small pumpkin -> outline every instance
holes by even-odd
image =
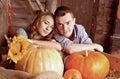
[[[70,55],[66,60],[65,65],[65,69],[67,70],[73,68],[74,68],[80,71],[82,75],[82,78],[85,79],[102,79],[108,74],[110,65],[109,62],[109,61],[106,56],[101,53],[100,52],[87,50],[88,51],[75,52]]]
[[[65,71],[64,75],[64,79],[82,79],[81,73],[76,69],[67,69],[69,70]]]
[[[17,62],[17,64],[15,64],[15,68],[16,70],[20,70],[35,74],[38,73],[45,71],[54,71],[58,72],[62,77],[63,73],[64,67],[62,59],[60,55],[56,49],[54,48],[43,46],[35,45],[31,45],[28,51],[29,53],[26,54],[22,59]]]

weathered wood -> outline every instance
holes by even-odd
[[[0,0],[0,46],[3,46],[3,43],[5,39],[4,38],[4,34],[7,34],[7,31],[8,27],[7,29],[8,24],[8,20],[7,17],[8,19],[7,15],[8,16],[7,12],[8,14],[7,10],[8,12],[7,8],[8,4],[7,6],[8,1],[7,3],[8,0]]]
[[[111,42],[110,49],[110,53],[114,52],[120,49],[120,34],[115,34],[111,36]]]
[[[110,37],[113,33],[115,25],[116,10],[117,8],[117,0],[99,0],[99,6],[97,16],[96,25],[95,36],[94,34],[95,38],[94,36],[94,42],[101,44],[104,48],[104,51],[109,53],[110,43]]]
[[[48,9],[49,11],[53,13],[54,9],[55,10],[57,6],[57,0],[11,0],[11,5],[13,10],[12,19],[13,19],[12,23],[13,35],[14,33],[16,30],[16,29],[22,27],[20,28],[25,28],[31,24],[34,20],[34,19],[36,16],[36,11],[40,11],[42,9],[43,12],[45,10],[43,9]]]
[[[53,13],[53,15],[58,5],[58,0],[47,0],[46,5],[46,9]]]
[[[12,19],[12,25],[13,35],[14,33],[15,32],[17,28],[27,28],[25,27],[29,26],[30,23],[32,23],[36,15],[35,14],[31,8],[30,3],[29,5],[28,0],[11,0],[11,5],[13,10]]]
[[[110,63],[110,68],[117,70],[115,71],[120,71],[120,58],[114,56],[110,54],[104,53],[103,53],[108,59]]]
[[[43,7],[43,6],[39,0],[33,0],[35,1],[29,0],[28,1],[28,2],[30,5],[32,9],[33,10],[37,8],[37,5],[39,9],[37,10],[41,10],[43,13],[45,11],[45,7]],[[34,5],[32,4],[36,4],[36,6]]]
[[[119,1],[119,2],[117,10],[117,17],[120,21],[120,0]]]
[[[114,34],[120,34],[120,20],[118,19],[116,19],[116,24],[114,30]]]

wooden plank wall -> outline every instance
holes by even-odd
[[[39,6],[37,5],[36,0],[11,0],[11,4],[13,9],[13,13],[14,12],[12,16],[13,20],[12,24],[13,28],[13,32],[15,32],[17,28],[21,28],[19,27],[26,28],[28,26],[29,26],[30,23],[32,23],[36,15],[35,13],[36,11],[40,11],[41,10]],[[57,6],[57,0],[40,0],[41,4],[42,4],[43,8],[47,9],[52,12],[54,12]]]
[[[4,34],[7,34],[7,24],[8,26],[7,21],[8,23],[7,16],[7,0],[0,0],[0,46],[3,46],[3,43],[5,39],[4,36]]]
[[[96,21],[96,30],[94,40],[96,42],[103,45],[104,49],[105,52],[109,52],[110,46],[110,37],[113,33],[115,26],[116,11],[117,9],[118,0],[99,0],[99,5]]]
[[[111,36],[110,41],[110,45],[111,43],[110,48],[110,53],[112,53],[116,52],[120,50],[120,0],[119,0],[117,8],[117,15],[115,21],[116,19],[115,24],[116,22],[115,27],[113,33]],[[119,53],[120,53],[120,52],[119,51]]]
[[[27,1],[28,0],[11,0],[11,4],[13,11],[12,17],[13,21],[12,22],[12,26],[13,32],[15,32],[17,28],[26,28],[31,22],[32,24],[32,22],[34,18],[34,14],[30,6]]]

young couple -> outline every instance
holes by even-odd
[[[101,45],[94,43],[92,43],[92,41],[88,36],[83,26],[75,23],[75,18],[72,11],[68,7],[64,6],[61,6],[57,8],[53,17],[53,14],[46,12],[48,13],[42,13],[41,11],[35,20],[26,30],[22,29],[21,28],[17,30],[18,35],[19,34],[22,34],[27,37],[29,38],[29,42],[33,43],[34,44],[44,45],[56,48],[58,50],[62,50],[62,51],[67,53],[70,54],[73,52],[85,50],[97,50],[103,52],[103,47]]]

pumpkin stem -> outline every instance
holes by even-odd
[[[87,58],[88,54],[88,51],[86,49],[85,51],[85,55]]]

